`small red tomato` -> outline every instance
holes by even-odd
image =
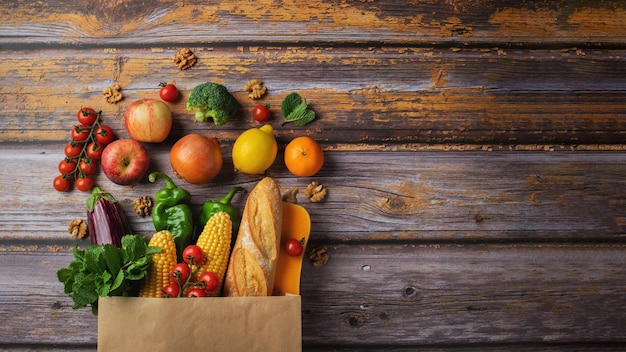
[[[100,160],[102,156],[102,153],[104,149],[104,146],[96,142],[92,142],[87,145],[86,150],[86,155],[92,159],[93,160]]]
[[[204,258],[204,256],[202,250],[199,246],[195,245],[188,245],[184,250],[182,255],[183,257],[184,262],[188,264],[192,263],[192,259],[193,260],[193,264],[201,264]]]
[[[90,128],[83,125],[77,125],[72,128],[71,133],[71,137],[74,142],[83,142],[89,138],[90,130]]]
[[[112,142],[115,136],[113,131],[111,127],[107,125],[100,125],[95,129],[94,134],[97,143],[104,146]]]
[[[76,179],[75,184],[77,189],[83,192],[88,192],[92,190],[94,184],[93,179],[89,176],[85,175],[81,175]]]
[[[178,296],[180,292],[180,287],[179,285],[174,283],[175,284],[169,284],[162,288],[163,293],[164,293],[163,297],[168,298],[173,298],[178,297]]]
[[[95,173],[96,169],[96,163],[91,158],[87,157],[88,158],[83,158],[79,163],[79,170],[86,175],[91,175]]]
[[[53,186],[56,190],[60,192],[64,192],[68,191],[71,185],[71,183],[68,178],[61,175],[57,176],[56,176],[53,182]]]
[[[194,288],[190,290],[189,290],[186,297],[195,298],[207,297],[207,293],[202,289],[198,288]]]
[[[270,119],[271,115],[271,113],[268,105],[258,104],[260,105],[255,106],[253,110],[252,115],[255,120],[260,122],[264,122]]]
[[[86,126],[91,126],[95,123],[98,118],[99,113],[94,110],[94,109],[87,107],[83,107],[78,111],[77,116],[77,120],[82,124]]]
[[[83,147],[83,143],[78,143],[73,141],[68,143],[65,147],[64,152],[67,158],[74,158],[80,155],[82,151]]]
[[[74,172],[76,168],[77,163],[74,159],[66,158],[65,158],[59,163],[58,168],[61,173],[66,175]]]
[[[204,282],[204,290],[208,292],[214,291],[218,289],[220,285],[220,280],[218,276],[215,272],[204,272],[199,278],[198,282]]]
[[[182,285],[186,283],[191,273],[190,267],[187,264],[183,263],[179,263],[174,266],[170,272],[170,277],[172,281],[173,282]]]
[[[177,87],[173,84],[171,83],[167,83],[161,82],[163,83],[160,83],[161,88],[159,92],[160,98],[165,101],[170,102],[172,102],[176,100],[179,94]]]
[[[286,253],[290,256],[298,256],[302,254],[303,250],[303,244],[299,241],[295,239],[290,239],[286,241],[285,245],[285,249]]]

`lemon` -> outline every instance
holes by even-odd
[[[268,124],[258,128],[251,128],[243,132],[236,140],[233,146],[232,153],[232,158],[235,169],[241,172],[252,175],[264,173],[273,163],[277,155],[278,149],[272,126]]]

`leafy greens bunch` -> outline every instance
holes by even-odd
[[[97,316],[97,305],[99,296],[134,296],[140,282],[145,276],[150,267],[152,255],[161,252],[162,248],[148,246],[146,239],[143,235],[124,235],[121,240],[121,249],[111,244],[97,245],[91,245],[82,250],[77,247],[74,248],[74,259],[67,268],[60,269],[57,273],[58,280],[64,284],[64,292],[74,300],[73,309],[83,308],[91,305],[93,314]]]

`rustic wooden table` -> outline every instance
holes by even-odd
[[[621,0],[591,1],[333,1],[329,2],[255,1],[202,2],[198,1],[3,1],[0,17],[1,101],[0,127],[0,350],[95,350],[98,322],[88,309],[73,310],[55,273],[70,262],[76,241],[66,230],[70,219],[85,218],[86,192],[56,193],[51,186],[78,107],[89,106],[103,110],[103,119],[121,138],[128,137],[122,118],[125,107],[136,98],[157,97],[158,82],[175,80],[184,95],[197,84],[212,80],[226,85],[243,104],[242,114],[222,127],[195,122],[182,102],[171,104],[176,125],[166,142],[148,145],[153,169],[172,173],[167,156],[173,141],[190,132],[216,136],[221,140],[226,165],[216,180],[205,186],[184,185],[193,193],[194,208],[239,184],[250,190],[261,177],[233,173],[229,151],[240,132],[257,125],[249,116],[254,103],[242,88],[249,79],[262,78],[270,93],[264,98],[275,110],[274,128],[282,151],[267,175],[277,178],[284,189],[318,180],[330,190],[325,202],[314,203],[298,198],[312,216],[311,248],[326,247],[331,259],[319,268],[305,261],[302,278],[303,345],[306,351],[339,350],[587,351],[626,350],[626,9]],[[326,167],[314,178],[297,178],[290,175],[279,158],[286,142],[301,134],[316,138],[326,151]],[[119,198],[137,233],[151,233],[151,220],[134,215],[131,203],[136,196],[153,194],[159,187],[144,181],[134,187],[116,186],[100,173],[95,183]],[[305,127],[282,125],[278,107],[285,96],[294,90],[307,99],[319,118]],[[197,65],[181,72],[172,62],[174,53],[187,46],[199,56]],[[117,104],[106,103],[100,92],[115,82],[121,86],[126,99]]]

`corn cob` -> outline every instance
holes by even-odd
[[[202,250],[205,258],[194,278],[196,281],[204,272],[212,272],[216,273],[220,280],[220,285],[218,290],[207,292],[208,296],[221,296],[221,289],[229,258],[232,232],[232,222],[229,215],[225,212],[217,212],[208,220],[196,243]]]
[[[162,288],[170,283],[170,272],[177,262],[177,254],[173,236],[171,232],[167,231],[159,231],[153,235],[149,242],[148,246],[157,246],[162,248],[161,252],[153,255],[152,262],[149,272],[139,291],[139,297],[148,297],[159,298],[164,296]]]

